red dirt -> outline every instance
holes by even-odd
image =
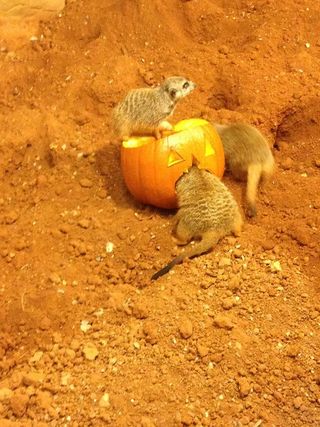
[[[320,426],[319,305],[320,119],[320,5],[315,1],[234,0],[148,1],[138,0],[69,2],[61,16],[39,25],[38,40],[19,48],[8,37],[1,40],[0,87],[1,140],[0,255],[1,270],[0,297],[0,426],[185,426]],[[153,83],[173,74],[187,75],[198,84],[197,90],[179,105],[173,121],[189,117],[203,117],[221,121],[244,120],[259,127],[273,143],[278,168],[274,178],[260,194],[257,219],[247,221],[241,238],[225,238],[212,253],[184,263],[163,279],[151,284],[150,275],[177,252],[170,237],[172,214],[137,204],[126,191],[119,170],[119,147],[113,143],[110,128],[110,109],[128,89]],[[225,181],[240,202],[243,185],[226,176]]]

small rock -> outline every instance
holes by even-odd
[[[320,159],[316,159],[315,162],[315,166],[318,168],[320,168]]]
[[[13,395],[13,391],[11,389],[7,388],[3,387],[5,388],[0,388],[0,402],[11,398]]]
[[[111,242],[107,242],[105,248],[106,253],[112,253],[114,248],[114,244]]]
[[[220,264],[218,264],[220,268],[227,267],[225,266],[230,266],[231,264],[231,259],[226,257],[222,257],[221,259],[220,257],[219,263]]]
[[[78,221],[78,225],[83,228],[86,229],[88,229],[90,225],[90,221],[87,219],[82,219]]]
[[[145,340],[146,342],[151,344],[152,345],[156,344],[158,340],[157,328],[157,324],[155,322],[151,321],[146,321],[144,325],[143,326],[143,332],[145,336]]]
[[[80,326],[81,331],[85,333],[89,331],[91,328],[91,324],[86,320],[82,320]]]
[[[282,167],[284,170],[288,170],[291,169],[294,163],[293,159],[289,157],[287,157],[282,163]]]
[[[231,330],[234,326],[233,321],[232,323],[231,319],[226,316],[219,314],[221,315],[217,315],[213,320],[214,325],[220,328]]]
[[[222,305],[223,309],[228,310],[232,308],[235,304],[235,301],[233,297],[229,297],[229,298],[224,299],[222,303]]]
[[[298,409],[302,406],[303,402],[301,397],[296,397],[293,402],[294,407],[297,409]]]
[[[74,339],[73,339],[70,344],[70,348],[75,351],[79,350],[80,346],[80,342],[78,340]]]
[[[179,328],[180,336],[181,334],[182,338],[186,339],[190,338],[193,332],[193,327],[192,322],[188,319],[186,318],[181,321]]]
[[[10,225],[16,222],[19,217],[18,213],[12,210],[13,211],[8,212],[6,216],[5,217],[5,223],[8,225]]]
[[[243,397],[241,398],[248,396],[249,393],[251,388],[249,382],[246,377],[242,377],[238,379],[238,383],[239,389],[240,397]]]
[[[281,264],[280,261],[272,261],[270,265],[271,271],[274,272],[281,272],[282,270]]]
[[[233,250],[233,254],[235,258],[241,258],[243,254],[242,250],[241,250],[237,248]]]
[[[141,303],[137,303],[133,306],[132,310],[132,314],[138,319],[144,319],[148,317],[148,309],[146,305]]]
[[[85,344],[83,349],[83,353],[86,359],[91,361],[95,360],[99,353],[99,352],[96,347],[93,343],[88,343],[86,344]]]
[[[67,386],[70,382],[71,378],[71,374],[68,372],[62,372],[60,380],[60,384],[63,386]]]
[[[46,317],[43,317],[40,321],[39,325],[40,329],[45,330],[46,330],[50,329],[51,325],[51,321],[48,317],[44,316]]]
[[[93,182],[90,179],[84,178],[79,181],[79,182],[81,186],[81,187],[86,188],[90,188],[93,186]]]
[[[109,395],[110,394],[106,393],[100,398],[99,402],[99,406],[103,408],[109,408],[110,406],[110,400]]]
[[[59,275],[58,274],[53,272],[53,273],[50,274],[49,279],[52,283],[57,284],[59,284],[61,281],[61,279]]]
[[[198,344],[197,349],[199,356],[202,358],[208,355],[209,351],[209,349],[205,346],[201,344]]]
[[[42,383],[44,379],[44,375],[38,372],[28,372],[30,373],[26,373],[23,377],[23,384],[26,386],[34,385],[38,385]]]
[[[275,242],[271,240],[267,240],[262,243],[262,248],[265,250],[272,250],[274,248],[275,244]]]
[[[52,396],[50,392],[48,391],[38,391],[37,394],[37,402],[39,406],[43,409],[49,409],[52,403]]]
[[[20,394],[16,394],[11,397],[10,402],[11,409],[13,413],[16,417],[22,417],[26,411],[29,402],[29,398],[27,395],[19,393]]]

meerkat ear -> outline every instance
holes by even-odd
[[[169,93],[171,98],[175,98],[176,94],[177,94],[177,90],[175,89],[170,89]]]

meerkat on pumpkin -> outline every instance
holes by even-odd
[[[116,135],[124,141],[135,135],[153,135],[160,140],[162,131],[167,130],[172,130],[171,124],[166,120],[173,112],[178,101],[190,94],[195,89],[196,84],[186,78],[179,76],[173,76],[166,79],[160,86],[153,88],[140,88],[131,90],[119,104],[113,109],[113,125]]]

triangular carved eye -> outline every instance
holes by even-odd
[[[184,161],[183,157],[176,152],[177,151],[171,150],[170,151],[168,158],[168,167],[172,166],[176,164]]]
[[[205,157],[212,156],[210,155],[215,155],[216,153],[214,149],[209,141],[206,141],[205,144]]]

